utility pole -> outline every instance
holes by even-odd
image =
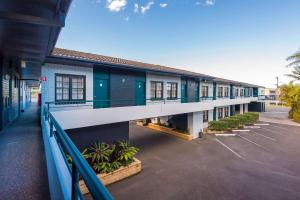
[[[276,87],[278,90],[279,86],[279,78],[280,77],[276,76]]]

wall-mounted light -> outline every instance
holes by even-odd
[[[124,77],[122,80],[122,83],[125,83],[126,79]]]
[[[21,62],[21,66],[22,68],[26,68],[26,63],[23,59]]]
[[[6,74],[5,74],[4,78],[5,80],[9,80],[10,79],[10,75]]]

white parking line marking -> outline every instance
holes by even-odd
[[[258,135],[263,137],[267,139],[269,139],[273,141],[276,141],[276,139],[271,137],[269,137],[254,131],[251,131],[255,134],[253,135]]]
[[[248,142],[257,146],[261,148],[266,150],[266,148],[261,145],[254,142],[242,136],[238,135],[237,136],[245,140],[245,141],[249,141]]]
[[[229,147],[218,139],[216,137],[215,139],[216,141],[224,147],[233,153],[233,154],[242,159],[244,159],[241,155],[236,152]]]
[[[232,132],[247,132],[251,131],[246,129],[243,129],[239,130],[232,130]]]
[[[278,126],[274,125],[270,125],[270,126],[278,128],[284,130],[288,130],[288,128]]]
[[[280,132],[275,131],[271,129],[266,128],[262,128],[262,129],[267,131],[271,133],[275,133],[283,136],[283,135],[285,135]]]
[[[244,126],[244,128],[254,129],[258,129],[262,127],[258,126]]]
[[[267,123],[263,123],[261,124],[253,124],[256,126],[266,126],[271,125]]]
[[[215,134],[215,136],[223,136],[225,137],[228,136],[226,137],[231,136],[236,136],[236,134]]]

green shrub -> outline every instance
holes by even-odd
[[[251,123],[254,123],[258,121],[259,119],[259,113],[255,112],[250,112],[243,114],[246,116],[250,116]]]
[[[252,112],[248,112],[250,113],[241,114],[229,117],[229,118],[220,119],[219,121],[213,121],[209,123],[209,128],[210,130],[221,131],[225,131],[227,130],[241,127],[247,124],[252,124],[258,121],[259,119],[259,113]],[[299,115],[299,119],[300,121],[300,117]]]
[[[82,155],[87,161],[97,174],[98,173],[108,173],[118,169],[122,166],[127,166],[133,162],[134,160],[134,156],[138,151],[139,149],[135,147],[130,145],[128,142],[118,141],[110,145],[102,142],[103,143],[95,143],[86,149],[82,152]],[[67,155],[67,156],[68,161],[71,165],[72,161],[71,157]]]
[[[300,105],[296,105],[298,106],[294,106],[294,109],[291,109],[290,113],[291,117],[290,118],[294,120],[296,122],[300,123]]]
[[[220,121],[224,121],[227,122],[228,126],[228,128],[234,129],[232,128],[238,128],[240,125],[240,121],[236,118],[225,118]]]
[[[221,121],[211,121],[209,124],[209,129],[211,130],[220,131],[224,131],[228,130],[229,127],[227,121],[225,121],[219,120]]]

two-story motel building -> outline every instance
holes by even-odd
[[[258,100],[263,88],[255,85],[222,79],[206,75],[168,67],[61,49],[53,49],[65,21],[72,0],[45,0],[41,1],[31,0],[24,1],[14,0],[5,0],[1,2],[0,29],[0,73],[1,77],[0,90],[2,97],[0,101],[0,130],[4,133],[1,138],[1,152],[3,176],[8,194],[17,193],[23,197],[34,197],[48,198],[43,188],[44,181],[48,181],[51,199],[81,199],[82,194],[78,192],[79,176],[83,179],[94,199],[113,199],[109,193],[101,183],[86,161],[81,155],[79,150],[97,140],[110,141],[117,139],[129,139],[129,121],[140,119],[162,120],[169,123],[173,126],[188,130],[196,139],[202,129],[208,126],[208,122],[227,116],[250,111],[264,111],[264,103]],[[41,129],[35,121],[34,104],[27,108],[30,103],[30,88],[39,86],[41,80],[43,114],[40,119]],[[41,166],[47,165],[47,177],[41,173]],[[66,160],[66,154],[72,158],[72,167]],[[21,162],[8,162],[11,156]],[[38,145],[43,145],[44,152]],[[27,187],[34,183],[35,187]],[[29,192],[31,188],[35,189]]]
[[[129,121],[148,118],[154,121],[166,122],[178,128],[189,131],[196,139],[210,121],[250,111],[264,111],[263,103],[257,102],[262,88],[260,86],[223,79],[188,71],[162,66],[81,52],[57,48],[46,59],[42,69],[42,104],[51,102],[49,106],[51,110],[78,147],[82,148],[94,141],[111,141],[119,139],[129,140]]]

